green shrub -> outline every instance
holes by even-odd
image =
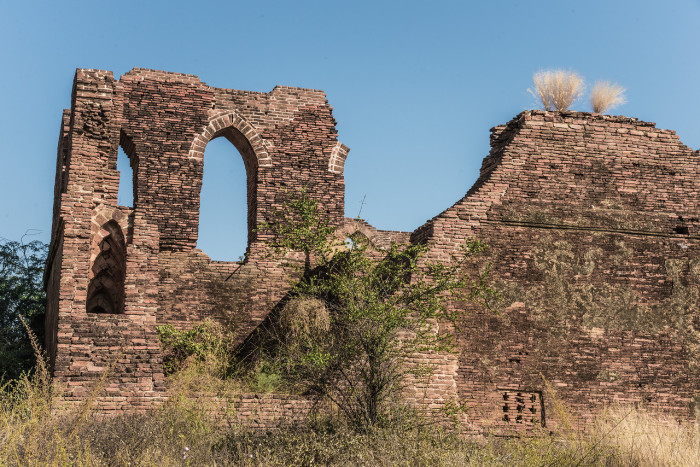
[[[257,393],[270,393],[279,391],[284,382],[279,370],[269,362],[263,361],[256,368],[248,380],[248,386],[251,391]]]
[[[231,339],[222,326],[210,320],[206,320],[202,323],[198,324],[187,330],[179,330],[171,325],[157,326],[157,330],[164,349],[163,366],[166,375],[172,374],[183,368],[187,359],[193,359],[201,362],[214,360],[215,366],[219,366],[218,370],[223,377],[227,370],[227,362],[231,347]]]
[[[487,284],[489,266],[474,272],[475,258],[488,247],[478,240],[466,240],[445,262],[427,259],[428,245],[392,245],[384,251],[376,251],[366,242],[354,241],[349,248],[339,242],[339,237],[316,202],[302,189],[296,197],[291,197],[264,227],[274,240],[270,253],[280,255],[290,251],[303,252],[305,259],[302,276],[293,286],[283,302],[257,330],[249,340],[255,348],[245,358],[271,362],[282,372],[286,385],[302,392],[331,400],[357,429],[364,430],[371,426],[391,423],[393,407],[402,405],[400,400],[411,379],[425,379],[432,371],[432,365],[415,362],[417,353],[455,353],[454,335],[446,324],[456,324],[462,315],[449,302],[453,300],[487,306],[497,295]]]

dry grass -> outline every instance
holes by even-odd
[[[603,113],[620,105],[626,102],[624,95],[625,88],[616,84],[606,81],[596,82],[591,93],[590,100],[591,106],[594,113]]]
[[[216,411],[203,401],[188,398],[186,392],[192,388],[185,383],[183,394],[171,398],[167,404],[145,415],[129,415],[105,419],[94,416],[89,400],[73,413],[54,412],[52,386],[44,366],[40,362],[35,374],[2,386],[0,393],[0,466],[78,465],[87,466],[118,465],[204,465],[278,466],[291,465],[365,466],[386,465],[437,466],[665,466],[696,466],[700,457],[700,430],[697,424],[676,422],[673,418],[639,409],[621,407],[603,412],[589,434],[573,430],[565,422],[557,432],[528,438],[485,438],[478,442],[437,426],[417,427],[409,418],[390,427],[359,433],[339,420],[319,417],[304,426],[266,433],[253,431],[243,426],[221,426],[210,416]],[[207,374],[207,361],[194,360],[195,368],[183,369],[186,373],[172,376],[186,381]],[[566,420],[566,408],[559,402],[557,419]],[[549,390],[550,397],[557,401],[555,392]]]
[[[353,430],[339,420],[323,419],[310,420],[308,425],[274,432],[257,432],[242,426],[220,426],[209,415],[214,410],[201,400],[191,400],[185,396],[173,397],[168,404],[146,415],[122,416],[108,419],[51,413],[51,394],[45,385],[46,380],[36,376],[6,388],[0,396],[0,465],[78,465],[91,466],[114,465],[231,465],[254,466],[296,465],[363,466],[388,465],[437,466],[515,466],[530,467],[546,465],[569,466],[695,466],[700,456],[700,433],[696,424],[680,424],[670,417],[632,408],[621,407],[604,412],[589,434],[567,429],[565,425],[556,432],[527,438],[487,438],[476,441],[437,426],[415,428],[415,424],[407,423],[361,433]]]
[[[650,412],[644,409],[633,409],[622,407],[616,407],[609,410],[599,418],[596,432],[600,435],[606,445],[615,447],[619,453],[619,458],[622,465],[691,467],[700,465],[700,424],[689,422],[680,422],[668,414]]]
[[[533,77],[534,90],[528,89],[529,92],[542,103],[544,110],[550,111],[551,110],[564,111],[568,110],[575,101],[582,95],[584,88],[584,79],[579,75],[572,71],[558,70],[548,70],[535,73]]]
[[[301,336],[313,336],[319,333],[327,333],[330,328],[330,314],[324,302],[314,297],[297,297],[289,301],[281,311],[280,322],[282,329],[288,330],[290,338],[295,339]]]

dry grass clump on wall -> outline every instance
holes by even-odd
[[[626,102],[624,95],[625,88],[615,83],[612,83],[608,81],[598,81],[594,86],[591,92],[590,101],[592,109],[594,113],[603,113],[616,107]]]
[[[298,297],[288,302],[281,312],[280,322],[284,330],[288,330],[289,338],[296,339],[302,336],[311,336],[317,333],[324,333],[329,331],[330,327],[330,315],[328,309],[322,301],[313,297]]]
[[[584,80],[580,75],[572,71],[558,70],[537,71],[533,76],[534,89],[528,89],[529,92],[542,103],[544,110],[549,111],[551,110],[564,111],[568,110],[575,101],[582,95],[584,88]]]

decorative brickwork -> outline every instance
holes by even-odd
[[[104,413],[144,410],[167,399],[156,324],[173,324],[184,329],[208,317],[227,323],[244,340],[286,293],[290,270],[264,255],[266,233],[257,229],[291,193],[304,186],[346,237],[367,239],[377,252],[393,243],[428,242],[427,261],[447,261],[466,237],[486,240],[493,263],[491,280],[504,297],[494,312],[463,305],[464,323],[457,330],[459,354],[415,355],[415,362],[430,363],[435,370],[429,379],[413,381],[405,397],[433,411],[450,401],[466,405],[470,429],[508,432],[557,426],[555,402],[562,402],[584,424],[609,402],[645,403],[689,418],[700,396],[700,155],[681,144],[675,133],[635,119],[574,112],[525,111],[505,125],[492,129],[490,154],[484,159],[479,179],[461,200],[411,233],[378,230],[361,220],[344,218],[344,167],[349,148],[338,142],[331,110],[322,91],[283,87],[264,93],[212,88],[191,75],[134,68],[117,81],[107,71],[77,70],[70,111],[64,111],[59,139],[52,239],[46,278],[48,300],[46,343],[55,380],[65,389],[63,400],[69,404],[83,400],[107,368],[106,393],[97,400]],[[225,136],[242,154],[247,175],[248,217],[248,248],[245,262],[217,262],[196,248],[204,152],[208,141]],[[251,397],[226,405],[260,426],[282,425],[311,409],[312,402],[290,396],[269,396],[264,401]],[[115,166],[119,145],[129,157],[134,173],[134,207],[117,206],[119,175]],[[436,332],[450,331],[437,322]]]
[[[126,248],[125,239],[119,224],[112,220],[101,226],[93,241],[94,245],[91,261],[92,265],[89,276],[88,296],[86,309],[88,313],[122,313],[124,309],[124,288],[126,261]]]
[[[537,426],[544,426],[545,421],[544,414],[544,407],[541,393],[538,391],[509,390],[505,388],[502,392],[503,401],[502,406],[503,415],[502,420],[507,425],[513,425],[517,428],[518,424],[526,427],[533,428]]]

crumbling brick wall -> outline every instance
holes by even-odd
[[[343,166],[349,149],[337,141],[333,112],[322,91],[278,86],[268,93],[211,88],[194,76],[135,68],[116,81],[108,71],[76,70],[71,110],[64,112],[59,141],[52,246],[46,277],[48,297],[47,347],[55,379],[67,387],[66,401],[82,400],[106,368],[110,368],[106,391],[111,403],[99,402],[108,411],[145,408],[164,397],[163,374],[156,324],[170,323],[183,328],[206,318],[225,319],[244,337],[263,319],[270,307],[284,295],[287,284],[284,268],[264,255],[265,234],[256,228],[283,204],[284,197],[304,187],[338,227],[344,223],[344,191]],[[246,169],[248,206],[248,237],[247,260],[243,263],[213,262],[196,248],[205,144],[217,137],[226,137],[240,152]],[[128,156],[134,173],[134,207],[117,206],[119,179],[116,162],[119,145]],[[221,203],[221,215],[228,215],[225,202]]]
[[[555,421],[555,400],[560,400],[582,423],[609,403],[641,403],[670,410],[682,417],[690,416],[700,394],[699,338],[700,326],[700,155],[683,145],[672,131],[656,129],[654,124],[631,119],[582,113],[527,111],[507,124],[492,130],[492,151],[483,163],[480,178],[463,199],[413,232],[411,241],[427,241],[432,245],[428,258],[445,260],[465,238],[476,237],[490,244],[491,282],[503,295],[494,312],[472,308],[465,309],[465,323],[459,332],[461,352],[456,377],[458,399],[468,404],[472,416],[484,427],[516,430]]]
[[[466,404],[471,429],[520,430],[556,424],[555,401],[562,401],[582,424],[610,402],[639,402],[691,416],[690,404],[700,402],[700,187],[700,155],[681,144],[674,133],[634,119],[573,112],[523,112],[509,123],[492,129],[490,154],[483,161],[480,177],[464,198],[413,232],[379,231],[363,221],[344,218],[344,165],[349,149],[338,142],[331,110],[322,91],[277,86],[269,94],[212,88],[194,76],[134,68],[117,82],[108,71],[77,70],[71,109],[64,112],[59,140],[51,253],[47,267],[47,347],[56,380],[66,388],[65,401],[82,401],[109,367],[105,392],[98,400],[101,411],[144,410],[167,397],[156,325],[167,323],[186,328],[208,317],[223,321],[244,339],[283,297],[289,284],[286,265],[265,255],[266,232],[256,230],[290,194],[305,186],[346,238],[366,238],[377,252],[393,243],[428,242],[427,260],[447,261],[466,238],[479,238],[490,244],[491,282],[503,296],[491,311],[461,304],[464,320],[457,330],[460,352],[453,355],[415,355],[415,363],[430,363],[436,371],[427,381],[415,381],[407,398],[432,410],[449,401]],[[241,153],[247,174],[248,246],[246,262],[216,262],[196,248],[205,144],[217,137],[226,137]],[[134,171],[134,207],[117,206],[119,175],[115,166],[119,145],[125,150]]]

